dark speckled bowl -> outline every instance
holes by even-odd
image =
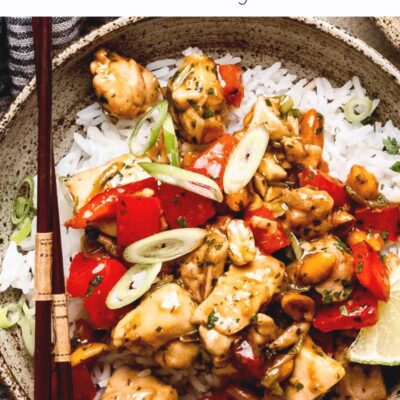
[[[382,98],[378,117],[382,119],[390,118],[400,126],[400,73],[395,67],[364,43],[325,22],[310,18],[301,19],[271,18],[122,18],[100,28],[74,44],[54,59],[53,99],[54,133],[57,160],[63,155],[71,145],[76,112],[94,100],[88,68],[92,53],[99,46],[107,46],[132,56],[142,64],[162,58],[178,56],[181,51],[190,46],[198,46],[213,55],[229,52],[242,57],[245,65],[261,64],[265,66],[276,60],[282,61],[284,65],[301,77],[325,76],[336,84],[343,84],[354,75],[358,75],[371,96]],[[17,179],[27,173],[34,174],[36,170],[36,125],[37,121],[35,84],[33,80],[15,101],[0,123],[1,148],[0,189],[1,199],[0,220],[1,224],[0,241],[0,260],[7,245],[11,227],[9,219],[10,205]],[[33,399],[32,364],[24,350],[18,330],[0,331],[0,374],[16,399]],[[2,304],[14,298],[16,294],[10,291],[1,295]]]

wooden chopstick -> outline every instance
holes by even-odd
[[[37,73],[37,81],[39,104],[39,114],[45,113],[47,117],[46,134],[47,141],[45,149],[48,153],[44,157],[50,161],[46,164],[49,168],[46,172],[48,195],[47,209],[51,215],[47,215],[52,233],[52,278],[53,322],[55,337],[55,345],[54,350],[56,371],[57,391],[56,400],[72,400],[72,384],[70,358],[70,351],[69,332],[67,312],[67,301],[65,291],[64,273],[61,240],[57,193],[57,180],[55,170],[51,128],[51,76],[52,72],[51,68],[52,24],[51,18],[33,18],[32,22],[33,28],[35,48],[35,61]],[[50,399],[50,393],[44,398],[42,393],[44,389],[36,376],[39,376],[40,380],[44,382],[40,373],[35,368],[35,399]],[[38,364],[43,357],[36,348],[36,357],[39,356]],[[46,325],[51,329],[51,318]],[[47,360],[51,363],[51,355],[49,354]],[[37,391],[39,397],[36,397],[36,385]],[[48,342],[51,349],[50,338]]]
[[[51,197],[51,115],[48,111],[47,99],[50,95],[51,79],[51,64],[48,60],[51,50],[48,42],[42,42],[43,30],[49,31],[49,24],[40,24],[38,18],[33,18],[33,24],[37,85],[38,113],[38,149],[37,153],[38,171],[37,218],[36,250],[35,257],[35,300],[36,306],[34,374],[34,396],[35,400],[51,399],[51,307],[52,301],[51,291],[52,234],[51,211],[50,203]]]

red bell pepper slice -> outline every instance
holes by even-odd
[[[118,244],[124,247],[132,243],[150,236],[161,231],[161,222],[160,218],[162,213],[160,202],[158,198],[154,197],[137,197],[133,195],[120,195],[117,205],[117,236]]]
[[[372,249],[364,240],[351,246],[354,260],[354,265],[356,276],[360,283],[372,293],[374,294],[377,299],[387,302],[389,300],[390,292],[390,286],[388,272],[386,267],[379,254]]]
[[[290,244],[290,240],[286,235],[282,225],[279,221],[277,221],[271,211],[264,207],[261,207],[257,209],[247,212],[244,219],[248,226],[249,226],[253,233],[256,244],[265,254],[271,254],[282,248],[286,247]],[[270,226],[263,227],[259,227],[254,220],[253,217],[259,217],[263,219],[271,221]]]
[[[323,190],[327,192],[332,198],[334,200],[334,204],[338,207],[342,207],[347,204],[350,204],[350,198],[347,193],[345,189],[343,184],[338,180],[319,170],[305,168],[300,172],[299,176],[299,180],[300,186],[304,186],[308,185],[313,187],[319,190]]]
[[[399,214],[400,208],[396,205],[391,205],[381,208],[366,208],[355,210],[356,224],[357,226],[364,231],[371,230],[375,232],[380,233],[392,241],[396,241],[399,234],[399,221],[400,223]]]
[[[264,375],[266,368],[263,361],[262,357],[256,354],[255,350],[250,343],[246,340],[242,340],[234,349],[234,358],[233,362],[241,373],[244,373],[247,377],[254,378],[260,378]]]
[[[78,253],[74,257],[70,266],[69,275],[66,286],[67,293],[72,297],[83,297],[87,293],[89,286],[90,282],[93,278],[93,270],[99,265],[99,261],[93,258],[86,257],[83,253]]]
[[[300,135],[304,144],[310,144],[317,145],[323,147],[324,142],[323,129],[324,121],[323,116],[314,109],[310,109],[301,117],[300,128]]]
[[[91,222],[102,219],[115,217],[118,200],[119,196],[123,194],[132,194],[146,188],[149,188],[156,191],[157,187],[157,181],[153,178],[147,178],[147,179],[118,187],[109,189],[96,195],[69,220],[65,222],[65,226],[77,229],[85,229]]]
[[[158,188],[157,196],[160,200],[166,218],[171,228],[176,228],[197,227],[204,224],[215,215],[215,209],[212,200],[208,199],[196,194],[175,186],[167,184],[163,184]]]
[[[95,397],[97,393],[97,389],[92,380],[88,367],[84,364],[80,364],[72,368],[72,381],[73,387],[72,400],[91,400]],[[55,371],[52,372],[51,399],[54,400],[59,400],[58,391],[58,385],[57,376]]]
[[[121,316],[127,312],[130,308],[129,306],[120,309],[112,310],[109,309],[106,304],[106,299],[110,291],[125,273],[127,268],[116,259],[108,258],[100,261],[98,265],[97,270],[92,276],[87,292],[84,298],[84,305],[89,316],[90,320],[97,329],[110,329],[115,325]]]
[[[243,70],[239,66],[231,64],[232,65],[219,65],[218,70],[223,82],[221,83],[223,95],[227,99],[228,103],[236,107],[239,107],[244,96],[244,89],[242,81]]]
[[[197,158],[187,169],[207,176],[216,181],[222,190],[223,184],[223,177],[228,159],[229,156],[238,141],[233,135],[225,134],[215,141],[205,150]]]
[[[375,325],[378,320],[378,306],[376,297],[371,293],[361,287],[354,290],[351,298],[343,302],[322,306],[317,309],[313,324],[315,328],[323,332],[328,332],[336,330],[359,329],[366,327]]]

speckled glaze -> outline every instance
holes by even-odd
[[[388,40],[400,51],[400,17],[379,17],[375,19],[376,23],[383,32]]]
[[[358,75],[371,96],[382,98],[378,118],[391,119],[400,126],[400,73],[396,68],[364,43],[327,23],[314,18],[131,18],[118,19],[94,31],[71,46],[54,59],[53,98],[54,138],[57,161],[64,155],[71,145],[75,113],[94,100],[88,67],[93,50],[101,46],[107,46],[133,57],[142,64],[161,58],[177,56],[185,47],[198,46],[213,55],[229,52],[243,57],[243,64],[249,66],[257,64],[268,65],[279,59],[287,68],[301,77],[310,78],[318,76],[325,76],[336,84],[343,84],[354,75]],[[18,97],[0,123],[0,158],[1,162],[0,177],[1,208],[0,213],[0,260],[4,254],[10,230],[9,212],[16,181],[26,173],[34,174],[36,170],[36,125],[37,121],[35,83],[33,79]],[[11,395],[17,399],[33,399],[32,365],[23,348],[19,332],[15,330],[5,331],[0,330],[0,376],[10,388]],[[11,291],[1,295],[0,302],[5,303],[17,295]]]

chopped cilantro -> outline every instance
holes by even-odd
[[[357,268],[357,273],[361,273],[363,268],[364,264],[361,260],[359,263],[358,261]]]
[[[98,286],[102,281],[103,280],[103,276],[99,275],[96,275],[92,280],[89,285],[89,287],[85,296],[85,297],[89,297],[93,292],[94,288]]]
[[[347,246],[343,241],[338,238],[336,238],[336,242],[335,245],[340,251],[348,253],[351,253],[350,249]]]
[[[383,240],[386,241],[389,235],[389,232],[387,231],[381,231],[380,234]]]
[[[298,382],[297,384],[296,382],[295,389],[297,392],[301,391],[304,387],[304,385],[302,383]]]
[[[215,93],[213,88],[209,88],[207,92],[208,95],[214,95],[214,93]]]
[[[207,106],[204,111],[203,117],[206,119],[210,118],[214,116],[214,112],[210,109]]]
[[[298,109],[293,109],[290,111],[292,115],[294,118],[298,118],[300,115],[300,110]]]
[[[186,218],[182,217],[183,216],[179,216],[177,219],[177,221],[178,225],[182,228],[186,228],[188,226]]]
[[[400,143],[397,142],[396,138],[391,138],[389,137],[383,140],[383,142],[384,148],[382,149],[391,155],[395,155],[399,154],[400,150]]]
[[[213,311],[209,314],[207,322],[207,329],[209,329],[209,330],[213,328],[218,320],[218,316],[216,315],[214,311]]]
[[[400,161],[398,161],[394,163],[390,168],[392,171],[400,173]]]

